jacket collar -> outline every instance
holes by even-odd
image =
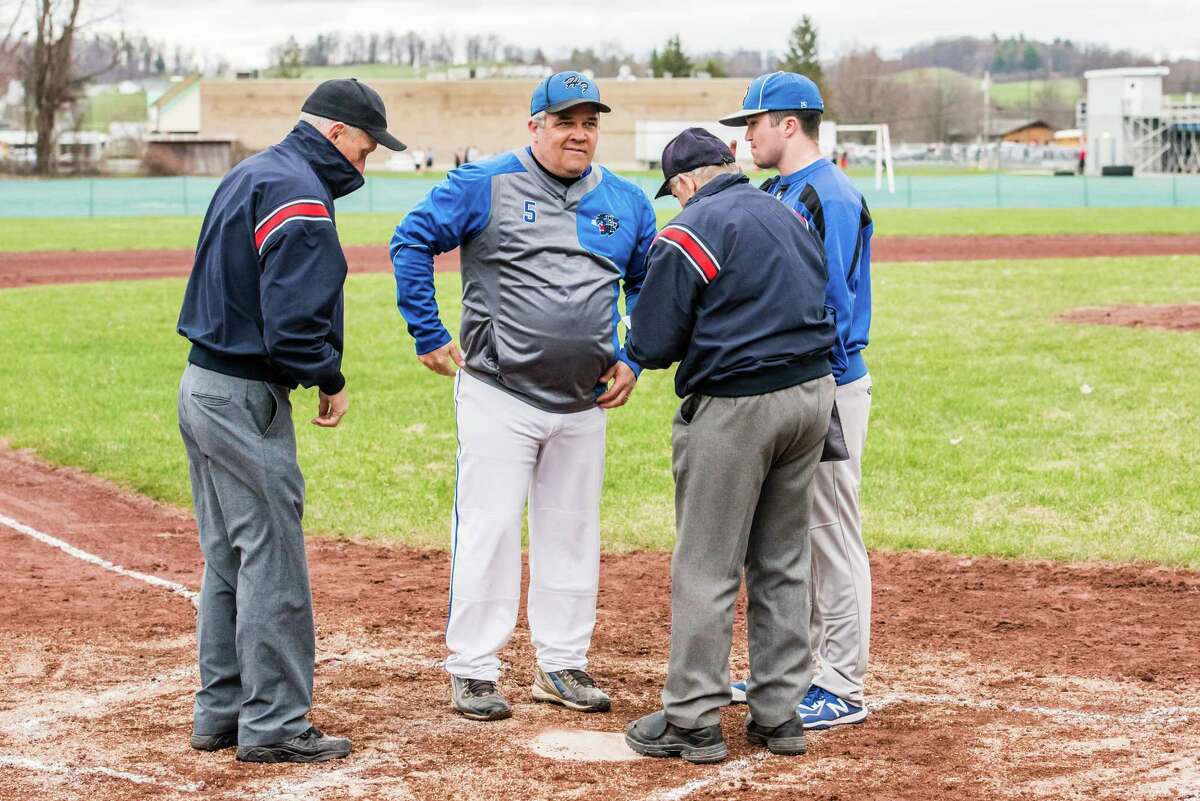
[[[590,164],[580,178],[568,187],[550,177],[545,170],[533,157],[531,147],[527,146],[514,151],[518,159],[537,182],[543,186],[552,194],[560,198],[570,206],[585,194],[591,191],[600,183],[602,176],[602,171]]]
[[[296,151],[307,161],[335,199],[347,195],[363,186],[365,182],[363,177],[338,149],[314,127],[306,122],[298,122],[281,144],[284,148]]]
[[[748,183],[748,177],[741,172],[722,174],[711,180],[702,187],[690,198],[685,206],[689,206],[701,199],[718,193],[739,184]]]

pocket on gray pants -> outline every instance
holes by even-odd
[[[246,393],[246,407],[254,423],[257,433],[262,437],[266,437],[274,425],[279,414],[280,404],[273,388],[269,383],[258,381],[252,381],[247,384]]]

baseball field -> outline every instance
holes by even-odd
[[[315,723],[354,738],[355,754],[342,764],[255,767],[187,747],[194,683],[194,600],[202,570],[174,404],[187,344],[173,332],[199,218],[0,219],[0,554],[0,799],[611,799],[1200,799],[1200,495],[1200,408],[1200,208],[1063,209],[881,210],[876,216],[873,337],[867,355],[876,388],[861,498],[875,590],[868,723],[812,737],[806,757],[780,758],[748,746],[740,731],[743,708],[723,713],[731,760],[714,768],[633,757],[620,743],[623,726],[658,705],[669,630],[669,553],[674,537],[668,425],[676,403],[669,374],[645,372],[629,405],[610,414],[602,532],[605,549],[592,669],[615,699],[612,713],[585,717],[528,699],[533,656],[524,619],[503,657],[514,717],[482,725],[453,715],[442,669],[455,446],[450,382],[419,366],[396,308],[385,248],[395,215],[340,215],[338,227],[353,269],[346,286],[348,417],[336,431],[314,428],[315,390],[293,393],[301,465],[307,478],[306,519],[318,633]],[[456,258],[439,260],[438,295],[450,329],[458,319]],[[743,617],[738,616],[734,672],[747,670]]]

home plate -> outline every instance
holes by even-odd
[[[532,751],[540,756],[552,759],[591,762],[630,761],[641,758],[625,744],[623,733],[579,730],[551,729],[539,733],[531,742],[529,746]]]

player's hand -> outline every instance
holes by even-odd
[[[606,384],[612,383],[604,393],[597,398],[597,405],[603,409],[612,409],[625,405],[635,387],[637,378],[632,369],[622,361],[618,361],[600,377],[600,382]]]
[[[323,392],[319,392],[319,401],[318,416],[311,421],[313,425],[330,428],[336,427],[348,410],[348,399],[347,392],[345,388],[333,395],[328,395]]]
[[[456,374],[456,369],[464,366],[465,362],[455,342],[452,341],[438,349],[418,356],[419,361],[426,367],[436,373],[452,377]]]

